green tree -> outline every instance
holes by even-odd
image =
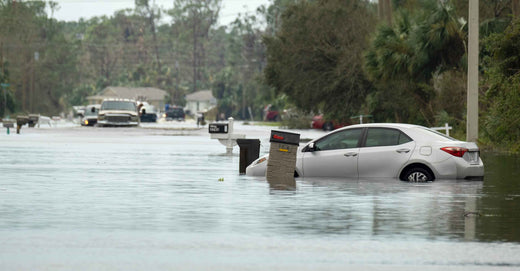
[[[485,133],[490,140],[496,144],[514,144],[516,152],[520,150],[520,53],[520,19],[516,19],[506,30],[504,33],[494,34],[485,40],[485,45],[490,54],[484,61],[486,65],[485,74],[485,81],[489,87],[486,92],[485,99],[489,107],[487,116],[484,119],[484,128]]]
[[[87,31],[85,39],[89,57],[89,63],[94,71],[94,76],[98,78],[98,85],[101,89],[114,83],[117,77],[116,66],[120,60],[123,50],[118,30],[113,26],[108,18],[104,17],[98,24],[93,24]]]
[[[449,3],[442,3],[435,1],[425,2],[422,9],[412,12],[405,9],[399,10],[392,25],[382,25],[378,28],[370,46],[365,55],[365,68],[378,90],[369,99],[370,110],[375,114],[376,120],[418,123],[430,125],[434,124],[437,111],[435,99],[438,94],[434,89],[433,79],[446,71],[461,67],[464,64],[460,61],[465,53],[465,32],[463,32],[463,26],[454,16],[454,12]]]
[[[13,95],[10,89],[8,63],[3,62],[3,56],[1,53],[2,49],[0,45],[0,85],[1,83],[0,90],[0,116],[5,117],[9,112],[13,112],[16,110],[16,106]]]
[[[193,93],[202,87],[208,86],[208,75],[206,70],[207,50],[207,45],[210,38],[210,31],[217,21],[221,3],[221,0],[175,0],[173,9],[168,13],[172,16],[174,24],[178,31],[179,37],[178,42],[188,43],[191,50],[191,58],[192,80],[191,85]]]
[[[219,111],[228,115],[238,116],[244,119],[249,119],[253,117],[260,120],[262,117],[262,108],[271,97],[265,97],[269,92],[269,88],[261,81],[263,68],[265,64],[265,47],[262,42],[262,36],[264,32],[259,28],[257,17],[253,15],[245,14],[238,17],[221,36],[222,39],[213,39],[218,43],[212,43],[211,47],[218,50],[223,53],[217,60],[225,67],[217,72],[213,82],[213,95],[219,99]]]
[[[362,52],[366,45],[366,38],[373,29],[374,21],[374,15],[370,10],[367,1],[348,1],[333,0],[329,1],[302,1],[289,5],[283,13],[281,19],[281,29],[273,36],[264,38],[267,50],[267,65],[265,69],[266,82],[279,93],[285,93],[296,106],[306,111],[322,111],[332,117],[345,119],[357,113],[370,87],[362,68],[363,59]]]
[[[160,72],[162,69],[161,64],[161,60],[159,52],[159,48],[156,29],[156,21],[160,19],[161,14],[159,9],[155,6],[150,6],[149,0],[135,0],[136,11],[140,12],[141,16],[146,17],[147,21],[150,28],[150,32],[152,36],[152,42],[154,49],[155,56],[155,60],[157,67],[157,72]]]
[[[27,112],[45,112],[51,114],[57,113],[63,110],[64,106],[63,98],[74,82],[76,77],[75,66],[75,59],[70,42],[65,39],[61,26],[54,19],[47,17],[45,10],[47,3],[42,1],[19,2],[11,1],[0,1],[0,39],[3,61],[10,63],[10,88],[22,111]],[[50,3],[51,9],[56,8],[55,4]]]

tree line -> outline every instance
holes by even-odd
[[[349,122],[356,115],[371,115],[374,122],[400,122],[436,126],[447,122],[454,127],[458,137],[465,138],[466,108],[468,17],[468,0],[441,1],[437,0],[381,0],[377,2],[358,0],[343,1],[337,0],[318,0],[314,1],[294,1],[288,4],[281,16],[281,29],[273,35],[263,37],[267,50],[266,82],[280,94],[287,95],[294,104],[304,110],[324,113],[328,119]],[[483,142],[506,145],[516,151],[520,151],[520,97],[519,92],[520,50],[519,19],[520,9],[519,0],[480,0],[480,19],[480,116],[481,138]]]
[[[135,0],[135,8],[116,11],[113,15],[72,22],[59,21],[52,17],[59,5],[50,1],[28,1],[0,0],[0,80],[5,84],[6,102],[2,104],[0,115],[19,112],[57,114],[75,105],[86,104],[85,98],[98,93],[107,86],[156,87],[166,90],[169,94],[167,103],[183,105],[185,95],[199,90],[212,89],[219,100],[224,113],[247,119],[245,108],[253,108],[258,112],[265,100],[272,99],[266,85],[261,82],[261,73],[265,63],[265,48],[261,42],[262,31],[260,21],[261,14],[241,14],[231,25],[223,26],[217,24],[222,0],[175,0],[173,9],[162,9],[149,0]]]
[[[55,2],[0,0],[0,81],[3,85],[0,97],[0,114],[18,112],[36,112],[56,114],[78,104],[84,104],[87,96],[94,95],[107,86],[151,86],[165,89],[169,94],[168,102],[182,105],[185,95],[201,89],[211,89],[219,102],[218,109],[226,115],[244,119],[260,119],[265,105],[272,104],[280,110],[291,108],[307,114],[323,114],[329,119],[351,122],[351,117],[359,114],[370,115],[376,122],[405,122],[433,126],[448,122],[458,131],[464,131],[466,106],[467,0],[297,0],[273,0],[254,14],[241,14],[232,24],[225,26],[218,25],[222,0],[173,0],[174,8],[166,10],[147,0],[136,0],[134,8],[117,11],[112,15],[71,22],[58,21],[52,17],[58,6]],[[516,121],[520,118],[518,73],[520,66],[519,0],[480,0],[480,90],[481,139],[519,146],[520,126]]]

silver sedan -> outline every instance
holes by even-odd
[[[436,178],[445,179],[482,178],[484,174],[484,166],[479,154],[479,148],[475,143],[457,140],[425,127],[416,125],[404,124],[363,124],[349,126],[333,131],[298,148],[295,176],[318,177],[378,178],[397,178],[408,181],[432,181]],[[265,176],[268,156],[266,155],[251,163],[246,170],[246,174],[252,176]]]

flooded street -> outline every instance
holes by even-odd
[[[87,127],[70,127],[39,129],[23,128],[21,135],[0,133],[0,270],[332,270],[519,270],[520,263],[520,157],[482,153],[487,172],[484,181],[443,180],[422,184],[411,184],[392,179],[378,180],[296,178],[296,189],[292,191],[272,189],[266,179],[239,175],[239,148],[235,147],[233,156],[225,156],[226,148],[215,140],[211,140],[206,128],[199,130],[192,127],[95,128]],[[261,153],[268,152],[270,127],[237,125],[234,132],[261,139]],[[295,131],[305,138],[313,138],[324,134],[320,131]]]

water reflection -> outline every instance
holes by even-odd
[[[293,191],[297,190],[296,189],[296,182],[294,177],[292,176],[275,177],[271,176],[270,178],[267,178],[267,181],[271,190]]]
[[[325,178],[298,178],[297,189],[300,197],[305,197],[305,203],[299,202],[298,210],[299,218],[306,223],[295,224],[294,231],[320,234],[348,234],[362,236],[376,236],[390,238],[410,239],[411,238],[475,240],[475,227],[470,225],[478,218],[469,218],[464,215],[469,211],[475,209],[474,204],[482,188],[482,182],[473,182],[449,180],[440,180],[430,183],[408,183],[393,179],[374,179],[368,180]]]
[[[478,198],[477,204],[480,210],[481,217],[477,218],[477,238],[482,241],[509,241],[520,242],[520,231],[518,231],[520,224],[520,186],[520,156],[514,155],[491,153],[482,154],[486,167],[486,173],[481,197]]]
[[[252,233],[264,236],[304,238],[314,238],[326,248],[330,239],[341,238],[383,242],[401,240],[426,241],[439,240],[451,243],[462,241],[497,242],[520,242],[520,184],[520,160],[518,156],[483,154],[486,170],[485,181],[440,180],[430,183],[408,183],[393,179],[374,179],[370,180],[319,178],[293,178],[289,184],[238,175],[239,156],[223,156],[226,150],[205,136],[168,137],[136,133],[133,137],[119,134],[121,130],[103,130],[104,136],[70,132],[71,136],[57,135],[25,135],[0,140],[0,231],[9,232],[22,231],[36,236],[41,229],[53,231],[133,231],[145,234],[149,232],[187,233],[232,234],[250,237]]]

